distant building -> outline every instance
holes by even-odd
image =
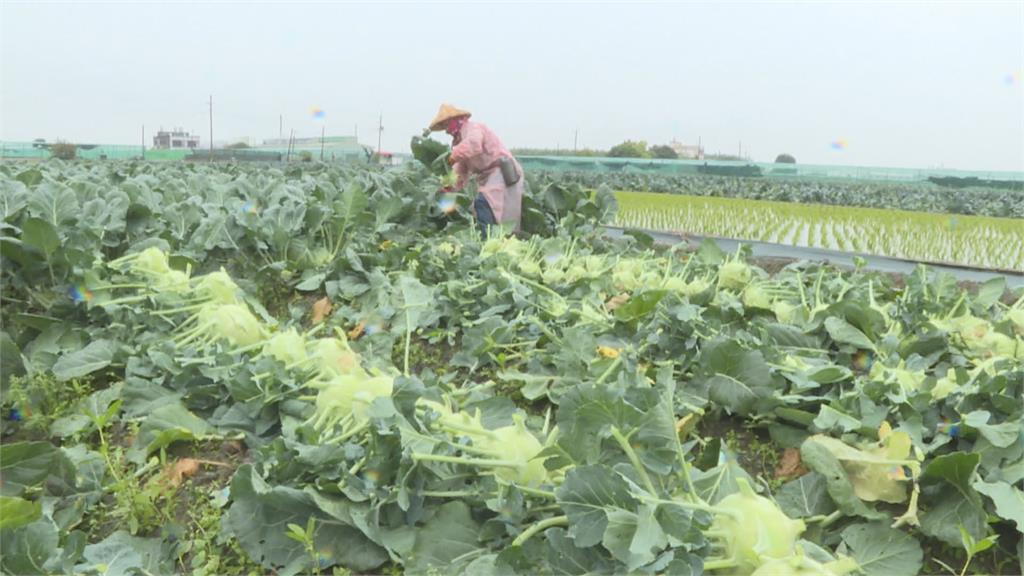
[[[704,159],[704,151],[701,145],[687,145],[674,140],[670,144],[670,146],[680,159]]]
[[[194,149],[199,147],[199,136],[190,134],[180,129],[170,131],[160,130],[153,138],[153,149]]]

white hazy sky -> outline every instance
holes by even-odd
[[[377,114],[384,113],[384,150],[407,151],[409,138],[427,123],[443,100],[470,109],[511,147],[570,147],[577,127],[581,146],[606,148],[626,138],[661,143],[674,138],[695,144],[699,136],[708,151],[736,152],[740,146],[756,160],[771,161],[780,151],[794,154],[800,162],[1024,171],[1024,2],[835,3],[470,3],[61,2],[3,2],[0,8],[0,135],[4,140],[61,139],[81,142],[136,143],[141,129],[178,126],[200,132],[204,146],[208,141],[207,97],[214,95],[214,140],[246,136],[259,139],[277,136],[279,115],[299,136],[319,136],[320,124],[309,116],[311,106],[324,109],[328,134],[351,134],[357,124],[361,142],[376,145]],[[846,139],[846,150],[832,150],[830,141]]]

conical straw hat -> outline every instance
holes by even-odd
[[[469,117],[472,115],[469,111],[461,109],[447,103],[443,103],[434,119],[430,122],[430,129],[434,131],[442,130],[447,122],[454,118],[463,117]]]

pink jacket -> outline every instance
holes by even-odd
[[[516,168],[521,176],[516,184],[510,187],[505,185],[498,163],[502,156],[512,157],[495,133],[482,123],[466,121],[459,133],[458,143],[453,146],[451,157],[454,168],[459,178],[458,187],[464,186],[469,177],[475,177],[479,191],[487,200],[499,223],[513,223],[517,231],[520,224],[522,199],[525,189],[525,180],[522,176],[522,170],[516,161]]]

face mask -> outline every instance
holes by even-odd
[[[451,136],[455,136],[459,133],[464,122],[464,118],[457,118],[449,120],[446,128],[446,132]]]

